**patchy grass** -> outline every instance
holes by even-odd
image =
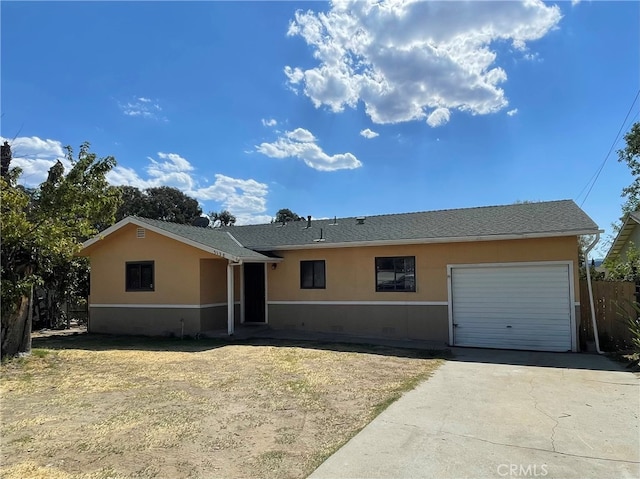
[[[303,478],[396,399],[430,375],[442,362],[424,351],[402,350],[382,347],[295,342],[254,341],[241,344],[210,340],[190,341],[89,336],[39,340],[33,355],[1,364],[2,422],[0,432],[2,439],[0,476],[4,478],[51,478],[56,479],[238,477]]]

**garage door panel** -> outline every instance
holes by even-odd
[[[453,293],[457,293],[461,299],[485,299],[489,294],[491,298],[507,299],[511,298],[515,299],[522,298],[543,298],[550,297],[565,298],[564,294],[566,286],[561,283],[541,286],[532,284],[510,285],[493,284],[481,286],[475,286],[472,284],[456,287]],[[494,291],[496,287],[502,288],[498,291]],[[472,291],[467,290],[471,287],[473,287]]]
[[[509,347],[502,346],[502,343],[488,342],[474,342],[466,344],[463,342],[457,343],[457,346],[499,349],[513,349],[537,351],[549,351],[562,352],[567,351],[564,342],[552,342],[541,340],[537,340],[533,341],[528,341],[520,343],[512,342]]]
[[[539,311],[525,311],[519,312],[504,308],[496,307],[496,309],[484,311],[477,311],[473,308],[461,309],[457,309],[458,313],[468,312],[470,321],[477,319],[479,320],[497,318],[507,320],[511,319],[515,320],[528,317],[533,319],[537,318],[544,319],[549,317],[553,313],[559,319],[567,319],[567,308]]]
[[[562,351],[571,350],[571,313],[573,303],[570,292],[569,266],[565,264],[547,265],[525,265],[498,267],[453,267],[451,284],[454,345],[500,348]]]
[[[519,301],[515,299],[500,300],[499,298],[495,298],[491,303],[487,303],[480,299],[473,301],[468,300],[459,302],[457,305],[458,311],[463,311],[476,312],[480,313],[484,311],[492,312],[495,311],[512,311],[520,315],[529,312],[547,312],[551,313],[555,311],[563,314],[567,313],[570,302],[563,298],[543,297],[532,300],[529,298]]]
[[[492,326],[500,326],[506,329],[539,329],[543,327],[554,327],[561,328],[561,326],[568,327],[568,321],[561,321],[557,319],[553,319],[546,317],[531,317],[532,321],[524,321],[521,319],[526,319],[526,316],[518,317],[501,318],[487,315],[485,318],[479,318],[473,321],[461,320],[458,316],[458,320],[454,322],[454,326],[458,329],[481,328]]]
[[[487,318],[487,320],[480,323],[471,324],[467,322],[461,324],[457,323],[454,323],[456,332],[473,331],[483,331],[491,329],[526,331],[535,331],[541,334],[545,334],[544,328],[553,328],[553,332],[548,334],[555,334],[556,331],[569,331],[569,326],[561,327],[557,321],[542,320],[535,318],[531,321],[522,321],[518,322],[514,321],[509,322],[502,320],[492,320],[491,318]],[[523,324],[524,323],[531,323],[531,325]]]
[[[522,332],[526,332],[535,333],[536,338],[546,336],[551,337],[555,337],[558,331],[562,331],[569,332],[569,328],[556,328],[555,325],[549,323],[537,325],[525,326],[513,326],[509,328],[497,323],[488,323],[484,325],[456,327],[456,332],[459,336],[468,335],[479,333],[490,333],[501,334],[507,336],[516,337]],[[552,332],[545,332],[540,329],[545,328],[554,328]]]

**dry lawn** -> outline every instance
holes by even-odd
[[[216,478],[303,478],[403,392],[430,375],[441,362],[424,352],[377,347],[308,343],[256,341],[232,344],[207,340],[162,340],[115,338],[84,335],[80,337],[46,338],[36,341],[33,356],[14,360],[1,365],[2,421],[0,433],[2,441],[0,476],[4,478]]]

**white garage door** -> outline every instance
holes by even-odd
[[[573,301],[570,293],[569,264],[553,264],[548,265],[522,265],[491,267],[451,267],[451,278],[453,343],[458,346],[554,351],[571,351],[571,313]]]

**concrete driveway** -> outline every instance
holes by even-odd
[[[456,349],[454,359],[447,362],[432,377],[392,405],[309,476],[314,479],[345,478],[511,478],[515,477],[574,478],[640,478],[640,390],[638,377],[608,359],[597,355]]]

